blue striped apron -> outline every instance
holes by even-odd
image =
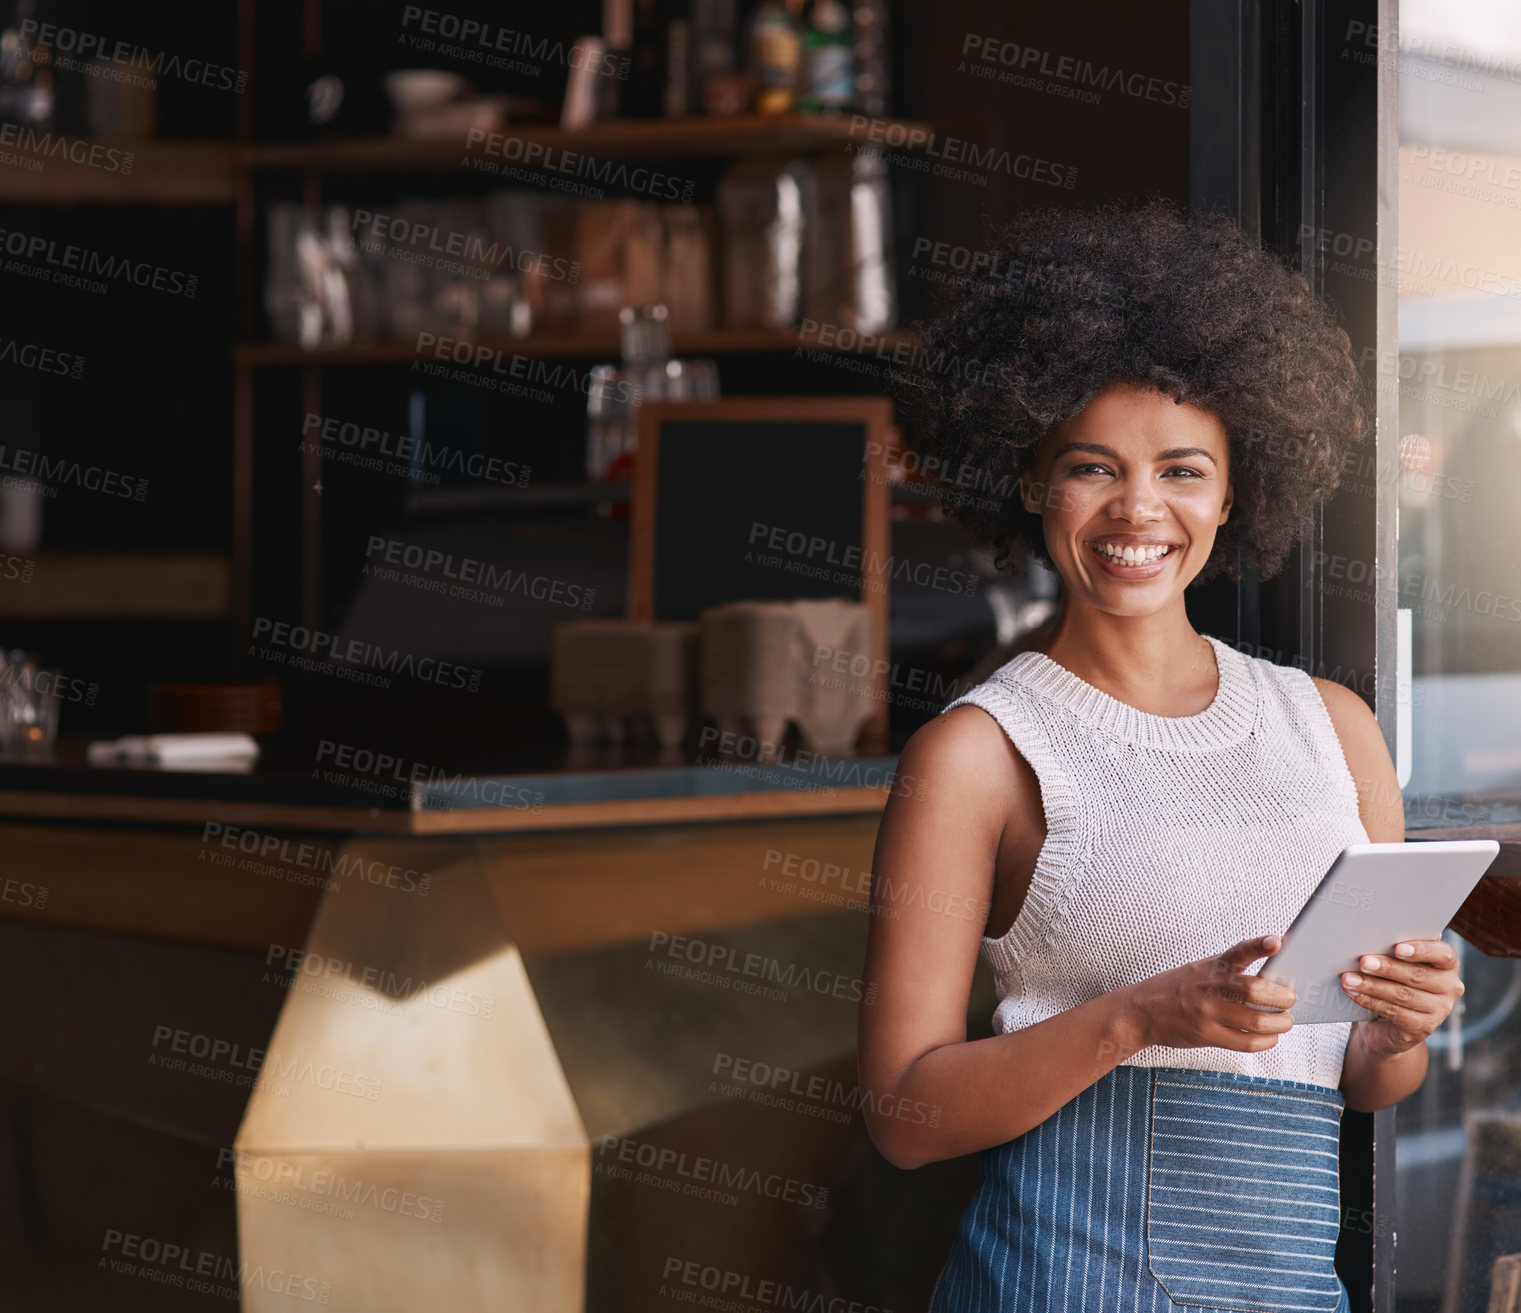
[[[1345,1096],[1332,1087],[1238,1073],[1119,1065],[1031,1131],[980,1156],[976,1187],[931,1298],[930,1313],[1155,1313],[1170,1310],[1224,1309],[1248,1313],[1350,1313],[1348,1294],[1332,1267],[1340,1212],[1337,1135]]]

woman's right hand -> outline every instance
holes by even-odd
[[[1244,972],[1252,962],[1277,952],[1284,939],[1278,934],[1249,939],[1220,954],[1148,978],[1130,987],[1131,1002],[1140,1028],[1142,1046],[1154,1044],[1180,1048],[1211,1046],[1256,1053],[1276,1046],[1278,1037],[1294,1025],[1290,1009],[1298,998],[1293,988]],[[1281,1008],[1285,1011],[1262,1011],[1257,1008]]]

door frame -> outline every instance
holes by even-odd
[[[1265,246],[1289,258],[1315,290],[1335,303],[1374,402],[1372,439],[1361,448],[1360,469],[1371,464],[1375,477],[1345,482],[1278,576],[1263,582],[1247,567],[1240,583],[1202,598],[1211,632],[1234,635],[1238,643],[1280,664],[1292,664],[1355,687],[1374,711],[1392,758],[1397,754],[1397,481],[1385,475],[1399,469],[1397,287],[1385,275],[1396,268],[1398,173],[1398,0],[1190,0],[1190,208],[1226,209]],[[1336,1261],[1355,1313],[1395,1313],[1395,1108],[1370,1114],[1347,1110],[1341,1132],[1342,1225]],[[1344,561],[1363,562],[1375,585],[1360,598],[1339,597],[1326,606],[1327,576]],[[1373,252],[1372,267],[1336,254],[1350,242]]]

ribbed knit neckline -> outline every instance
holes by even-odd
[[[1013,658],[999,673],[1041,696],[1069,708],[1077,718],[1127,742],[1163,749],[1213,748],[1237,742],[1248,734],[1256,720],[1258,695],[1255,678],[1247,668],[1247,657],[1226,643],[1205,634],[1216,655],[1218,686],[1215,698],[1205,710],[1187,717],[1168,717],[1144,712],[1087,683],[1044,653],[1029,649]]]

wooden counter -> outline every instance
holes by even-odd
[[[636,769],[526,773],[458,773],[374,794],[361,787],[370,782],[351,774],[347,786],[292,772],[224,773],[88,767],[73,761],[42,765],[0,764],[0,818],[65,823],[78,821],[187,826],[227,825],[382,836],[439,836],[880,813],[893,782],[896,757],[864,757],[790,764],[717,763]]]

